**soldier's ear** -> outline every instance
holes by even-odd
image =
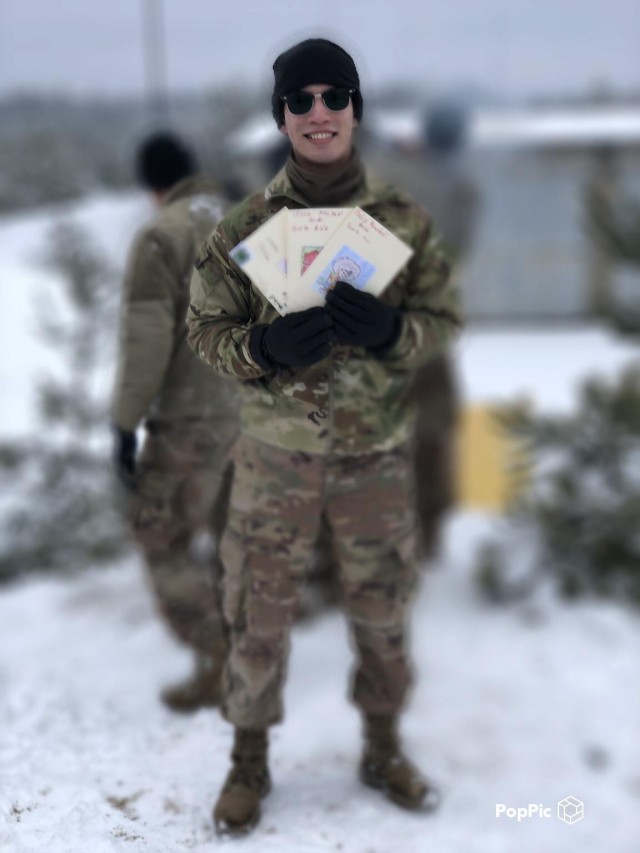
[[[285,124],[284,123],[277,129],[283,134],[288,136],[288,131]]]

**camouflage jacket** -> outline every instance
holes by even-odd
[[[402,330],[396,343],[383,359],[375,357],[362,348],[333,345],[330,356],[309,367],[281,373],[268,373],[252,359],[249,349],[250,330],[255,323],[271,323],[280,315],[228,256],[230,250],[282,207],[297,208],[310,206],[291,185],[284,168],[262,193],[250,197],[230,213],[213,232],[200,251],[191,283],[191,303],[188,313],[189,341],[199,355],[219,372],[242,381],[241,430],[260,441],[287,449],[320,454],[357,455],[388,450],[408,440],[414,423],[407,402],[412,371],[447,344],[460,326],[457,295],[449,280],[449,265],[442,242],[433,232],[429,216],[413,202],[390,187],[369,180],[362,194],[348,200],[348,206],[360,206],[412,247],[416,253],[380,297],[403,312]]]
[[[154,219],[137,234],[130,250],[125,274],[121,315],[118,365],[112,408],[112,421],[124,430],[134,430],[142,420],[166,422],[184,418],[238,419],[237,384],[215,374],[195,356],[186,339],[187,331],[185,321],[189,300],[189,283],[198,248],[223,215],[222,201],[216,186],[206,179],[194,177],[181,181],[171,190]]]

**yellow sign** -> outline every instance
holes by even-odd
[[[500,512],[524,489],[529,479],[529,460],[524,450],[506,431],[500,422],[498,406],[474,405],[465,408],[460,417],[457,430],[456,447],[457,491],[458,501],[464,508]]]

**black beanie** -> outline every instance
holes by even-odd
[[[362,116],[363,104],[358,73],[353,58],[342,48],[328,39],[305,39],[277,57],[273,66],[275,78],[272,100],[272,114],[279,128],[284,122],[284,103],[281,99],[283,95],[298,91],[309,85],[324,84],[356,90],[352,97],[355,118],[360,121]]]
[[[136,159],[136,170],[139,181],[145,186],[156,191],[164,191],[170,189],[179,181],[195,173],[196,169],[195,158],[187,146],[176,136],[167,132],[160,132],[146,138],[138,149]]]

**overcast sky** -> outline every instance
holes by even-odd
[[[393,79],[415,79],[439,89],[470,83],[511,95],[586,90],[601,83],[617,89],[640,88],[640,0],[375,0],[139,0],[0,0],[0,95],[22,88],[75,92],[141,93],[146,85],[143,52],[143,8],[154,1],[164,9],[168,78],[170,89],[193,89],[236,81],[250,85],[270,80],[272,61],[280,50],[308,34],[333,36],[355,55],[365,89]]]

